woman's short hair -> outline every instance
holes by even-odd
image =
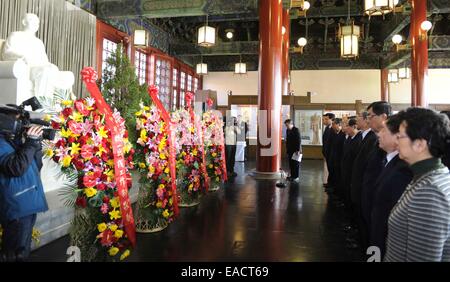
[[[406,133],[412,141],[422,139],[427,141],[428,147],[431,154],[435,157],[441,157],[446,151],[447,142],[450,138],[450,121],[447,115],[438,113],[432,110],[423,108],[408,108],[403,115],[403,119],[406,124]]]

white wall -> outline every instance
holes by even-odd
[[[429,96],[429,104],[450,104],[450,69],[429,69],[429,78],[428,82]],[[397,84],[390,84],[391,102],[394,103],[410,103],[411,99],[411,80],[410,79],[406,80],[402,80]]]
[[[312,97],[312,103],[353,103],[357,100],[362,100],[364,104],[380,99],[380,70],[307,70],[303,71],[291,71],[291,88],[297,96],[305,96],[308,91],[316,94]],[[258,95],[258,72],[250,72],[246,75],[235,75],[231,72],[211,72],[206,76],[204,76],[204,89],[216,90],[218,94],[218,105],[228,105],[228,100],[227,91],[231,90],[234,95]],[[429,69],[429,103],[450,104],[450,69]],[[410,103],[410,95],[411,91],[410,80],[403,80],[398,84],[391,84],[390,89],[392,103]]]

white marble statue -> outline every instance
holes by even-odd
[[[72,88],[74,81],[74,76],[72,72],[67,72],[59,71],[58,67],[50,63],[43,43],[40,39],[36,37],[36,33],[39,29],[40,22],[38,17],[34,14],[26,14],[22,20],[23,30],[14,32],[10,34],[3,46],[2,61],[14,61],[21,59],[25,61],[30,69],[30,79],[33,84],[33,95],[39,97],[39,96],[52,97],[54,92],[55,88],[66,90]]]

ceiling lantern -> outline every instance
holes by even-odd
[[[397,69],[393,70],[390,70],[388,76],[388,82],[391,83],[398,83],[399,81],[399,73]]]
[[[364,1],[365,7],[364,5],[365,15],[366,13],[369,17],[372,16],[379,16],[387,14],[393,11],[394,11],[396,5],[398,4],[399,0],[366,0]]]
[[[207,75],[208,73],[208,67],[206,63],[198,63],[196,66],[196,73],[200,75]]]
[[[133,42],[135,47],[146,47],[148,43],[148,32],[145,30],[137,29],[134,31]]]
[[[215,45],[216,37],[216,30],[214,27],[208,26],[208,15],[206,19],[206,24],[198,29],[198,45],[204,47],[210,47]]]
[[[405,66],[398,69],[398,78],[401,79],[408,79],[410,78],[410,74],[411,74],[410,68],[409,68]]]
[[[241,63],[236,63],[235,66],[235,72],[233,73],[238,74],[246,74],[247,72],[246,67],[246,63],[239,62]]]
[[[341,58],[350,59],[355,58],[359,56],[359,43],[358,43],[360,36],[360,26],[355,25],[353,21],[350,25],[339,25],[339,29],[338,36],[340,39]]]

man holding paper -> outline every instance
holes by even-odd
[[[290,177],[287,179],[294,182],[299,182],[299,169],[302,156],[301,137],[299,129],[295,127],[292,120],[288,119],[285,121],[286,129],[286,150],[288,157],[290,170],[291,172]]]

